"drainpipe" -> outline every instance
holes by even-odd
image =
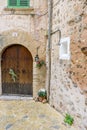
[[[51,38],[52,24],[52,0],[48,0],[48,45],[47,49],[48,53],[48,74],[47,72],[48,76],[48,81],[47,79],[48,83],[47,82],[48,86],[47,85],[48,89],[48,94],[47,92],[48,98],[48,102],[50,99],[50,89],[51,75],[51,45],[52,47],[51,42],[52,44]]]

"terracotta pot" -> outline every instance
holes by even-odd
[[[47,98],[43,97],[38,97],[40,102],[41,102],[45,99]]]

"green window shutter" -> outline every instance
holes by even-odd
[[[8,0],[8,6],[17,6],[17,0]]]
[[[18,8],[23,7],[29,7],[29,1],[31,0],[8,0],[8,7],[20,7]]]
[[[20,0],[20,6],[29,6],[29,0]]]

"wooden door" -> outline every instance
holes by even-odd
[[[2,57],[2,64],[1,62],[2,68],[2,93],[5,94],[17,94],[32,95],[32,76],[33,78],[32,72],[33,60],[30,52],[24,47],[20,45],[14,45],[9,47],[3,52]]]

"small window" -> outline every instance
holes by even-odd
[[[8,0],[8,7],[11,8],[24,8],[29,7],[29,0]]]
[[[70,38],[69,37],[61,39],[60,43],[59,54],[59,58],[61,59],[65,59],[69,60],[70,58]]]

